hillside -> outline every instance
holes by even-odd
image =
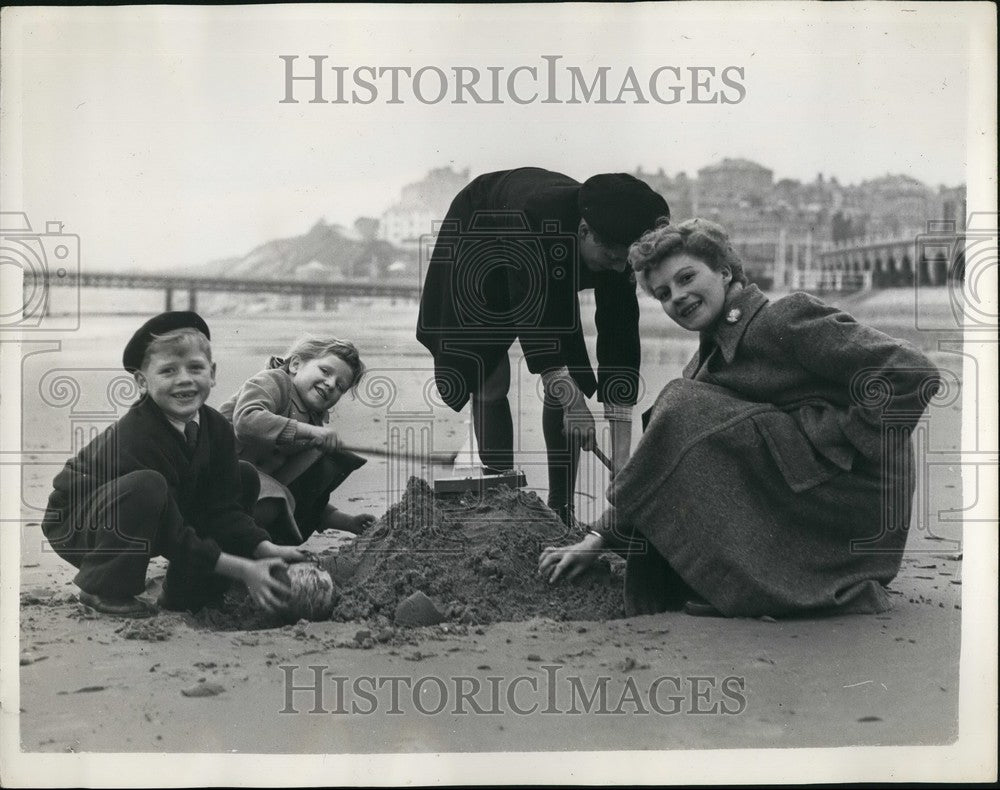
[[[416,279],[416,262],[411,253],[368,235],[360,238],[355,235],[348,235],[341,226],[327,223],[321,218],[307,233],[295,237],[272,240],[264,243],[242,256],[219,259],[184,269],[182,273],[199,276],[214,276],[249,279],[308,279],[315,282],[333,281],[343,279],[381,277],[389,276]],[[390,265],[404,261],[406,268],[400,271],[390,271]]]

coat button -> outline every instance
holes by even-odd
[[[727,313],[726,317],[726,321],[731,324],[734,324],[738,322],[742,316],[742,312],[737,308],[733,308]]]

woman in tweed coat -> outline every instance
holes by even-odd
[[[857,322],[845,313],[802,292],[771,302],[746,277],[722,227],[696,219],[651,231],[630,248],[630,261],[644,290],[660,301],[667,315],[685,329],[699,332],[700,347],[679,378],[666,386],[647,415],[645,432],[635,454],[609,488],[610,508],[589,536],[574,546],[544,550],[538,571],[551,582],[580,574],[601,550],[616,549],[627,556],[625,596],[628,615],[676,609],[733,616],[882,611],[890,606],[885,587],[899,570],[910,520],[914,475],[910,434],[938,385],[937,369],[914,347]]]

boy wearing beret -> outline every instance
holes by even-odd
[[[151,615],[156,609],[135,596],[145,591],[145,573],[151,556],[162,555],[170,561],[159,605],[172,610],[196,610],[221,597],[231,578],[245,583],[254,601],[272,611],[290,591],[274,574],[287,563],[305,559],[295,548],[274,546],[248,513],[257,497],[256,473],[242,468],[236,456],[234,433],[228,421],[204,403],[216,381],[207,325],[195,312],[166,312],[149,320],[135,333],[123,352],[123,367],[134,376],[142,396],[122,418],[71,458],[54,480],[42,529],[56,553],[76,567],[80,601],[104,613],[133,617]]]

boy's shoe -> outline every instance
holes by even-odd
[[[688,600],[683,607],[683,611],[687,614],[692,616],[707,617],[723,617],[722,613],[709,603],[701,600]]]
[[[156,612],[156,607],[135,597],[125,598],[113,598],[95,595],[80,590],[78,597],[80,602],[102,613],[116,616],[137,618],[153,616]]]

